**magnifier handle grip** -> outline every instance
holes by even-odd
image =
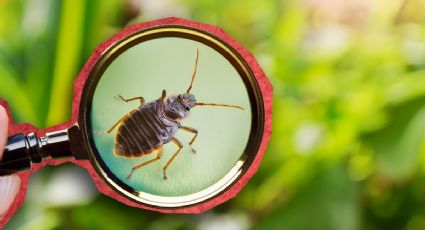
[[[9,137],[7,144],[4,151],[2,159],[0,163],[0,176],[9,175],[25,170],[30,169],[31,165],[31,148],[29,148],[29,142],[27,137],[23,133],[19,133],[19,134]],[[39,159],[34,155],[35,160]]]
[[[31,169],[32,164],[41,163],[44,157],[61,158],[72,157],[69,145],[69,140],[67,130],[59,131],[60,132],[47,133],[45,137],[38,138],[34,132],[27,135],[20,133],[9,137],[3,155],[2,159],[0,162],[0,176],[9,175],[22,171]]]

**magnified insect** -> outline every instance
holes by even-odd
[[[120,95],[116,97],[125,102],[136,100],[140,100],[140,106],[136,109],[132,110],[115,123],[106,133],[110,133],[117,127],[119,128],[115,137],[113,152],[116,157],[131,158],[139,158],[150,154],[156,151],[156,158],[137,165],[132,168],[127,178],[130,179],[135,171],[161,159],[163,145],[173,142],[177,146],[177,150],[167,162],[163,168],[163,179],[167,180],[166,170],[176,158],[183,148],[183,144],[175,136],[179,129],[194,134],[189,144],[192,152],[196,154],[196,150],[192,146],[198,135],[198,130],[194,128],[184,126],[179,122],[190,115],[190,110],[196,106],[219,106],[244,110],[244,108],[234,105],[196,102],[195,96],[190,93],[195,79],[198,66],[199,54],[199,49],[196,49],[196,56],[195,65],[190,85],[185,93],[174,96],[167,97],[166,90],[163,90],[160,98],[154,101],[146,103],[144,97],[135,97],[126,99]]]

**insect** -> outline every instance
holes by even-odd
[[[178,130],[182,130],[194,134],[189,144],[192,152],[196,154],[196,150],[192,146],[198,135],[198,131],[194,128],[184,126],[180,124],[180,121],[186,118],[190,115],[190,110],[196,106],[220,106],[240,109],[245,110],[242,107],[233,105],[197,102],[194,95],[190,94],[195,78],[198,66],[199,54],[199,49],[196,49],[196,56],[195,65],[190,85],[185,93],[174,96],[167,97],[166,90],[163,90],[160,98],[154,101],[146,103],[143,97],[135,97],[127,99],[118,94],[117,98],[125,102],[129,102],[135,100],[139,100],[140,106],[126,114],[106,132],[111,133],[117,126],[118,128],[115,138],[113,151],[116,157],[133,158],[138,158],[152,153],[156,151],[156,158],[137,165],[132,168],[127,178],[130,179],[135,171],[141,168],[161,159],[163,145],[173,142],[178,148],[163,168],[163,179],[167,180],[166,170],[182,150],[183,145],[175,136]]]

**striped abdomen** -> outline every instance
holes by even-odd
[[[174,135],[178,127],[177,122],[167,119],[164,115],[164,106],[160,101],[155,101],[141,106],[137,109],[129,113],[128,117],[120,124],[115,140],[114,153],[119,156],[128,157],[139,157],[148,154],[162,146],[164,144],[168,143]]]

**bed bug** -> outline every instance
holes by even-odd
[[[143,97],[135,97],[126,99],[120,95],[116,97],[125,102],[129,102],[135,100],[139,100],[140,106],[126,114],[109,129],[106,133],[110,133],[117,127],[119,128],[115,137],[113,152],[116,157],[133,158],[138,158],[152,153],[156,151],[156,157],[143,163],[137,165],[132,168],[127,178],[130,179],[135,171],[141,168],[161,159],[163,145],[173,142],[178,148],[163,168],[163,180],[167,179],[166,170],[182,150],[183,145],[175,136],[178,130],[182,130],[194,134],[189,144],[192,152],[196,154],[196,150],[192,146],[198,135],[198,130],[181,125],[179,121],[187,118],[190,114],[190,110],[196,106],[220,106],[245,110],[242,107],[233,105],[197,102],[194,95],[190,94],[195,78],[198,66],[199,52],[197,48],[196,55],[195,65],[190,85],[185,93],[174,96],[167,96],[164,89],[160,98],[154,101],[146,103]]]

